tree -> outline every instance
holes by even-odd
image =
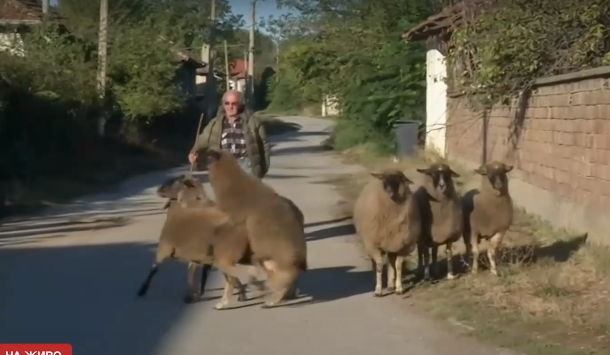
[[[269,29],[280,41],[281,49],[280,69],[280,81],[287,80],[292,83],[277,83],[271,94],[273,106],[276,100],[286,100],[284,91],[287,87],[296,88],[300,99],[292,101],[302,104],[319,104],[324,94],[334,94],[338,99],[342,116],[336,132],[336,143],[339,148],[374,141],[386,149],[391,147],[383,142],[390,142],[392,125],[395,120],[409,118],[422,119],[425,105],[425,49],[422,44],[406,45],[401,39],[401,34],[430,15],[430,2],[425,0],[278,0],[278,5],[300,12],[298,16],[286,15],[281,18],[272,18],[267,21]]]

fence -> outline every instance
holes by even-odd
[[[592,241],[610,245],[610,219],[607,214],[610,209],[610,66],[568,74],[539,79],[533,90],[505,106],[497,106],[486,112],[472,112],[466,106],[464,97],[457,96],[449,97],[447,127],[447,157],[472,167],[484,161],[498,160],[515,165],[511,174],[511,193],[516,203],[531,213],[537,214],[556,225],[577,231],[588,232]]]

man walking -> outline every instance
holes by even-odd
[[[263,178],[269,170],[270,158],[270,147],[264,127],[261,122],[250,113],[246,111],[241,92],[233,90],[229,90],[223,95],[221,108],[216,117],[209,122],[197,140],[189,155],[189,160],[192,165],[197,160],[197,152],[204,148],[220,149],[231,152],[236,158],[241,167],[247,172],[259,178]]]

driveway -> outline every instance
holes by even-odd
[[[280,193],[294,200],[304,212],[308,236],[309,271],[299,280],[301,292],[311,296],[294,305],[266,310],[260,308],[261,299],[232,304],[242,308],[219,311],[212,309],[221,294],[222,281],[217,273],[212,272],[204,300],[187,306],[181,301],[186,285],[186,265],[178,262],[169,262],[161,268],[145,299],[136,299],[135,295],[153,260],[155,245],[164,220],[163,201],[154,194],[158,185],[167,178],[187,171],[188,167],[148,174],[130,179],[109,192],[84,198],[68,206],[48,210],[36,218],[10,220],[0,226],[0,343],[72,343],[74,355],[173,355],[208,354],[213,355],[338,354],[485,355],[509,353],[458,335],[460,329],[441,326],[416,310],[404,296],[373,297],[374,279],[369,263],[361,255],[354,243],[350,221],[337,217],[338,192],[324,181],[336,176],[357,171],[359,167],[344,165],[331,153],[320,149],[320,142],[327,137],[332,123],[328,120],[286,116],[285,120],[301,125],[301,131],[274,137],[272,167],[266,181]]]

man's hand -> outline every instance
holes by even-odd
[[[193,164],[195,163],[198,157],[199,156],[195,153],[189,153],[188,158],[190,163]]]

